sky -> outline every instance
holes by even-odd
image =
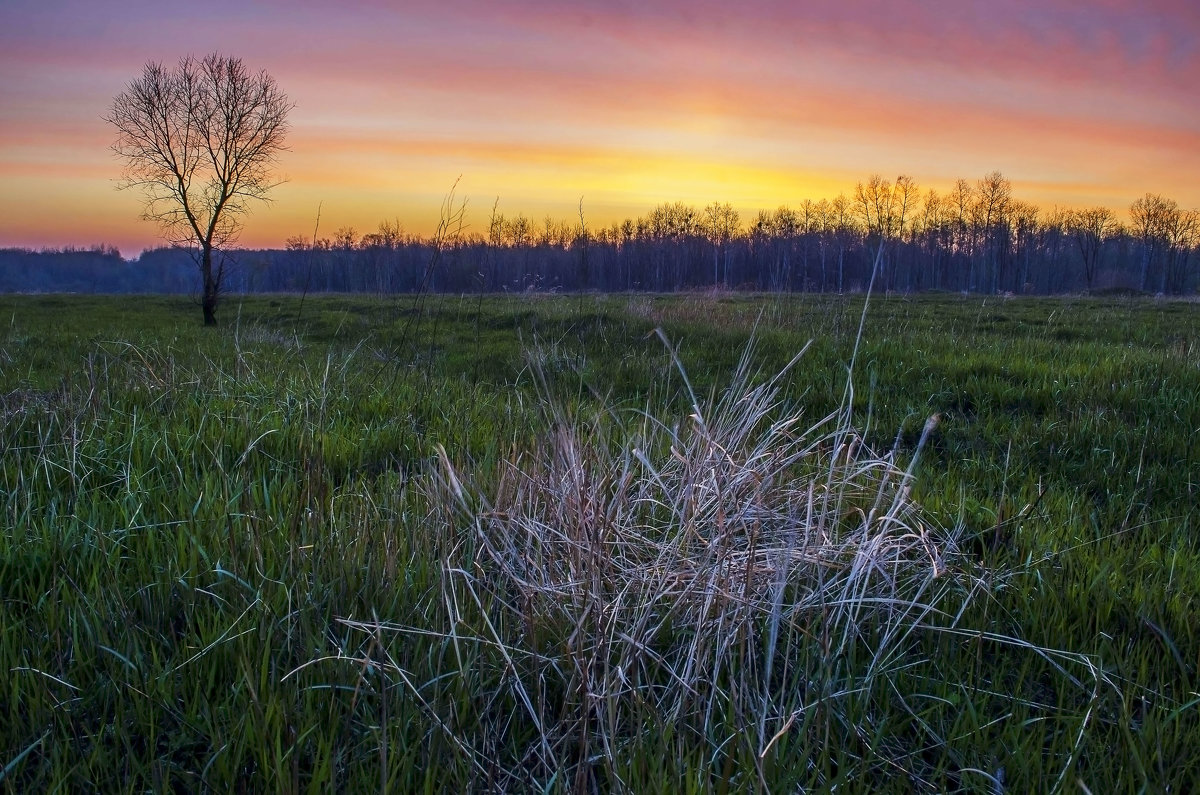
[[[580,203],[589,226],[637,216],[662,202],[730,202],[747,221],[759,210],[851,193],[872,175],[913,177],[924,191],[999,171],[1013,183],[1014,196],[1047,207],[1108,206],[1124,220],[1130,203],[1150,191],[1200,209],[1200,3],[1190,0],[927,0],[923,2],[715,0],[463,0],[254,2],[250,0],[86,2],[0,0],[0,246],[117,245],[127,257],[160,243],[158,228],[141,218],[140,194],[116,189],[122,167],[110,149],[114,132],[103,119],[115,96],[152,60],[174,66],[182,56],[219,52],[271,73],[295,105],[278,173],[286,180],[247,219],[240,243],[252,247],[280,247],[292,235],[332,236],[342,226],[370,233],[385,219],[416,235],[431,233],[448,190],[467,203],[467,231],[484,232],[493,206],[508,215],[578,219]]]

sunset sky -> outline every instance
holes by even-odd
[[[417,234],[432,231],[443,196],[459,176],[458,196],[468,200],[468,231],[482,231],[497,196],[501,213],[575,218],[580,198],[591,225],[636,216],[663,201],[729,201],[747,218],[760,209],[847,193],[872,174],[913,176],[924,191],[999,170],[1012,181],[1016,196],[1044,206],[1110,206],[1125,220],[1130,202],[1147,192],[1161,193],[1187,208],[1200,208],[1200,4],[1193,0],[928,0],[924,2],[628,0],[250,2],[246,0],[89,2],[5,0],[0,5],[0,246],[117,245],[127,257],[158,243],[157,228],[140,219],[139,194],[114,190],[121,166],[109,149],[113,132],[102,119],[115,95],[153,59],[173,66],[182,55],[221,51],[271,73],[296,105],[274,204],[255,209],[240,240],[244,246],[280,247],[290,235],[311,235],[319,205],[322,236],[351,225],[363,234],[386,218]]]

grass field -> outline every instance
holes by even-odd
[[[1184,792],[1200,790],[1200,564],[1196,504],[1200,482],[1200,304],[1139,298],[1017,299],[947,296],[873,298],[856,355],[862,297],[689,296],[229,297],[218,329],[203,329],[187,299],[48,296],[0,296],[0,784],[9,791],[775,791]]]

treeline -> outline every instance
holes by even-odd
[[[160,249],[144,252],[137,260],[124,260],[116,248],[106,245],[98,245],[86,248],[45,249],[38,251],[16,248],[0,249],[0,292],[67,292],[127,294],[134,293],[181,293],[195,290],[196,276],[194,262],[185,250]]]
[[[854,291],[866,288],[882,243],[876,289],[907,292],[936,290],[990,293],[1041,294],[1117,289],[1173,294],[1195,292],[1200,286],[1200,216],[1167,198],[1150,193],[1132,203],[1125,219],[1104,208],[1045,210],[1013,197],[1011,183],[996,171],[975,182],[960,179],[948,194],[921,188],[904,175],[893,182],[874,176],[847,195],[761,212],[747,220],[726,202],[699,208],[680,202],[659,205],[644,216],[601,227],[589,225],[583,212],[572,221],[507,216],[494,207],[483,231],[455,229],[461,214],[447,219],[435,240],[406,234],[397,222],[385,222],[369,235],[345,227],[329,238],[291,238],[283,250],[228,252],[224,288],[231,292],[474,292],[563,290],[666,291],[712,287],[766,291]],[[194,267],[188,252],[168,249],[148,252],[131,264],[108,252],[95,254],[93,263],[76,252],[0,252],[0,290],[184,291],[194,289]],[[9,256],[28,258],[24,273],[34,286],[15,286]],[[45,273],[34,274],[33,261],[46,258]]]

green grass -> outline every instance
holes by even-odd
[[[895,644],[880,677],[872,666],[893,613],[862,613],[862,641],[830,652],[837,604],[777,613],[732,600],[731,621],[697,632],[696,614],[620,614],[655,622],[634,688],[580,673],[631,652],[568,641],[605,632],[504,574],[520,573],[487,550],[501,528],[484,520],[523,475],[530,521],[561,515],[563,478],[596,462],[596,494],[616,505],[615,472],[632,440],[649,441],[654,467],[668,466],[672,437],[692,444],[687,377],[701,407],[720,404],[751,337],[762,384],[811,340],[762,415],[810,427],[842,406],[862,298],[693,295],[461,297],[281,297],[229,298],[218,330],[201,328],[187,299],[146,297],[130,312],[116,299],[69,296],[0,298],[0,785],[12,792],[98,790],[476,791],[494,789],[677,791],[996,791],[1187,791],[1200,788],[1200,641],[1196,628],[1200,580],[1195,509],[1200,471],[1200,304],[1125,298],[1006,300],[950,296],[873,298],[854,375],[853,414],[841,425],[901,472],[914,454],[929,415],[940,415],[916,466],[910,522],[955,543],[953,584],[915,632]],[[637,537],[661,541],[672,524],[663,496],[638,502]],[[703,697],[688,697],[679,650],[702,650]],[[575,430],[579,464],[563,471],[553,440],[564,425]],[[735,505],[791,493],[730,490]],[[678,436],[639,436],[647,415]],[[680,369],[653,330],[660,326],[678,351]],[[787,587],[786,604],[803,605],[801,580]],[[802,477],[807,465],[798,458],[777,475]],[[676,449],[685,461],[703,460],[703,446]],[[464,484],[461,500],[446,488],[451,470]],[[580,684],[608,686],[584,697]]]

